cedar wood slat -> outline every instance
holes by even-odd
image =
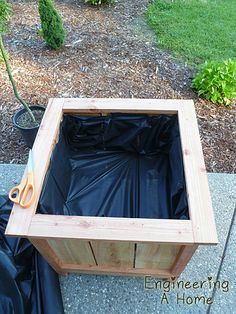
[[[40,238],[55,238],[74,239],[93,240],[143,242],[149,242],[190,244],[194,242],[191,222],[187,220],[149,219],[137,218],[98,217],[76,216],[68,216],[52,215],[38,214],[33,217],[28,233],[28,236],[33,237],[38,237],[40,233]]]

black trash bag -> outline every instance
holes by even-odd
[[[27,239],[4,236],[4,234],[12,207],[12,203],[4,196],[0,196],[0,313],[9,314],[39,314],[64,313],[60,287],[58,276],[55,271],[51,268],[40,254],[36,250]]]
[[[59,140],[53,152],[49,169],[46,176],[40,199],[38,212],[44,214],[97,216],[170,219],[189,219],[179,129],[177,116],[160,115],[156,116],[121,114],[117,113],[106,116],[77,116],[65,115],[60,132]]]

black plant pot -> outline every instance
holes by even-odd
[[[39,127],[40,126],[36,126],[31,128],[24,128],[18,125],[17,123],[18,119],[26,110],[24,108],[19,110],[14,114],[14,115],[12,120],[15,127],[19,130],[26,145],[30,148],[32,148],[33,144],[37,134]],[[32,111],[36,110],[45,111],[45,108],[41,106],[36,105],[34,106],[30,106],[30,108]]]

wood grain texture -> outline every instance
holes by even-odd
[[[117,99],[113,98],[109,99],[92,99],[84,98],[78,99],[74,98],[64,98],[63,112],[68,113],[101,113],[101,114],[113,112],[136,113],[159,114],[163,113],[166,114],[176,114],[183,103],[187,105],[188,104],[192,104],[190,100],[152,99]]]
[[[62,270],[62,266],[61,261],[55,253],[54,251],[49,244],[47,240],[43,239],[33,239],[29,238],[30,241],[35,247],[42,256],[44,256],[44,257],[54,270],[59,274],[64,275],[65,273],[66,272]]]
[[[91,244],[96,261],[96,262],[98,266],[107,267],[126,267],[131,268],[133,267],[134,257],[134,244],[132,243],[115,241],[117,242],[103,241],[91,241]]]
[[[118,267],[114,267],[90,266],[92,267],[87,266],[83,266],[75,264],[63,264],[61,269],[65,272],[74,272],[90,274],[107,275],[115,275],[120,276],[118,275],[127,276],[141,276],[150,275],[161,278],[169,278],[173,275],[168,271],[157,269],[140,269],[130,268]]]
[[[143,242],[176,243],[185,244],[194,242],[192,231],[192,226],[191,221],[185,220],[152,219],[132,218],[93,217],[85,216],[68,216],[36,214],[33,218],[28,233],[32,237],[37,237],[39,236],[45,238],[62,238],[92,240],[123,241],[134,242]]]
[[[19,236],[27,236],[28,231],[32,218],[35,214],[42,187],[44,180],[45,175],[49,165],[51,154],[56,143],[57,136],[62,116],[63,98],[56,101],[50,100],[46,110],[42,121],[35,141],[32,150],[33,159],[34,163],[34,172],[35,194],[35,200],[29,208],[23,208],[19,205],[15,204],[13,207],[5,233],[8,235]],[[26,169],[22,179],[22,181],[25,180],[27,169]]]
[[[188,200],[190,218],[192,223],[194,238],[194,242],[200,244],[217,244],[218,242],[214,216],[208,184],[208,180],[204,160],[196,117],[193,102],[191,106],[185,105],[180,109],[178,114],[179,120],[180,135],[181,139],[183,158]]]
[[[198,247],[198,245],[194,245],[196,244],[192,245],[185,245],[181,247],[174,263],[174,264],[171,269],[172,276],[177,277],[180,275],[190,260]]]
[[[48,242],[57,256],[60,260],[62,264],[64,263],[68,264],[89,265],[89,266],[96,265],[90,245],[88,241],[83,241],[71,239],[48,239]]]
[[[137,243],[136,255],[135,262],[135,268],[157,269],[166,270],[168,271],[172,267],[174,262],[175,262],[176,258],[181,247],[180,245],[160,244],[152,243],[154,244],[144,243]]]

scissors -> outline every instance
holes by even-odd
[[[35,198],[35,187],[34,182],[33,163],[33,159],[32,150],[30,150],[29,155],[29,157],[27,167],[27,173],[26,180],[25,180],[18,185],[12,188],[9,193],[9,199],[13,202],[20,205],[23,208],[28,208],[33,202]],[[30,198],[28,202],[26,202],[27,197],[30,193],[31,194]]]

